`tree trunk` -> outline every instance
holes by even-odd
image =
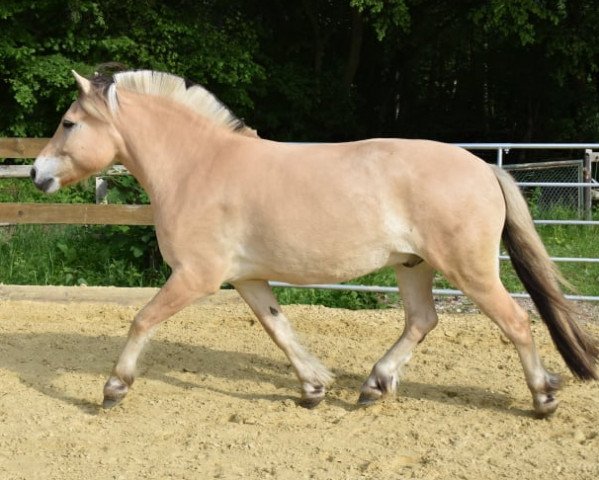
[[[352,23],[350,45],[343,81],[343,86],[348,96],[349,94],[359,65],[363,38],[364,22],[362,13],[355,8],[352,8]]]
[[[320,77],[322,70],[322,66],[324,55],[324,42],[321,30],[318,21],[318,17],[313,4],[312,0],[302,0],[303,7],[310,23],[313,33],[314,55],[314,69],[316,78]]]

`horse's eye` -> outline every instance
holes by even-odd
[[[62,121],[62,125],[64,127],[62,128],[69,129],[75,125],[75,123],[69,120],[65,119]]]

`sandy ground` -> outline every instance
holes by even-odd
[[[305,342],[338,376],[325,401],[316,410],[305,410],[295,404],[300,391],[290,366],[234,292],[223,292],[204,303],[188,308],[162,326],[140,364],[140,375],[125,402],[106,412],[100,408],[102,386],[122,345],[131,318],[151,292],[146,290],[96,289],[48,289],[0,287],[0,479],[204,479],[208,478],[295,479],[539,479],[599,479],[599,384],[574,381],[557,355],[541,323],[532,324],[545,365],[564,374],[569,383],[561,393],[561,406],[552,418],[538,421],[531,415],[531,402],[514,348],[503,341],[496,328],[481,314],[442,312],[440,325],[419,347],[406,371],[397,397],[367,408],[355,406],[359,388],[374,362],[397,337],[404,317],[400,310],[350,311],[310,306],[287,306],[285,310]],[[586,327],[599,336],[599,324],[593,322]]]

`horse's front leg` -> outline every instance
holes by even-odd
[[[264,328],[277,345],[281,348],[290,361],[302,386],[302,398],[299,404],[307,408],[314,408],[324,399],[326,386],[332,381],[333,375],[321,362],[308,352],[304,348],[299,342],[291,325],[283,313],[267,282],[263,281],[249,281],[234,283],[235,288],[254,312]]]
[[[112,407],[121,401],[127,393],[135,378],[137,360],[147,342],[159,324],[198,298],[211,294],[218,290],[219,284],[210,284],[198,279],[199,278],[180,269],[173,272],[166,283],[150,302],[137,314],[131,325],[125,346],[111,374],[104,387],[104,394],[103,407],[108,408]]]

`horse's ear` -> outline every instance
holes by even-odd
[[[78,85],[79,90],[81,95],[86,95],[90,93],[91,89],[91,82],[87,79],[80,75],[72,69],[72,73]]]
[[[249,127],[245,126],[240,130],[239,131],[240,134],[244,136],[252,137],[256,138],[260,138],[258,134],[257,130],[253,129]]]

